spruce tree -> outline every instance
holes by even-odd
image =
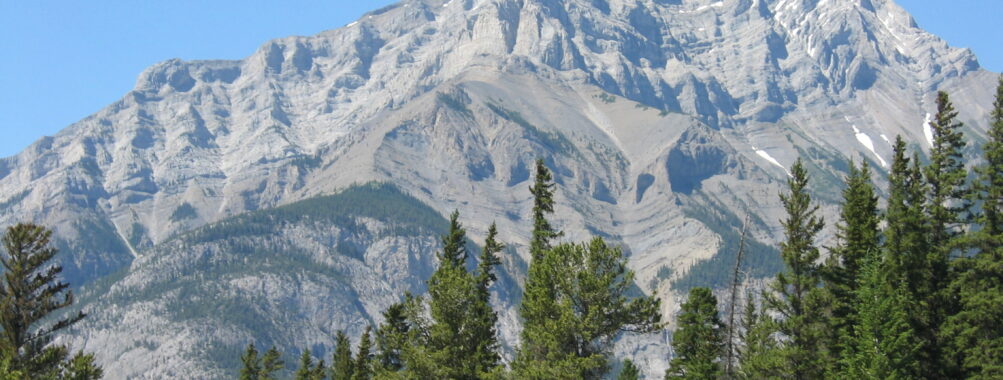
[[[489,251],[482,255],[487,259],[478,269],[477,274],[466,271],[467,260],[465,231],[458,221],[458,213],[454,212],[451,216],[449,232],[443,238],[443,249],[439,254],[439,266],[428,282],[428,323],[424,324],[416,320],[410,322],[412,326],[424,326],[419,336],[419,341],[409,340],[411,361],[405,365],[412,374],[457,379],[470,379],[479,378],[496,367],[499,360],[494,329],[496,317],[490,305],[487,285],[494,276],[490,269],[496,259],[491,258],[500,247],[492,233],[486,247]]]
[[[391,373],[399,371],[403,368],[403,362],[402,353],[407,343],[410,328],[405,311],[405,303],[401,302],[392,305],[383,312],[383,323],[379,325],[376,331],[376,344],[378,353],[376,356],[377,373]]]
[[[353,373],[351,378],[355,380],[369,380],[372,376],[372,372],[371,363],[372,359],[371,346],[371,327],[367,327],[360,339],[358,352],[355,360]]]
[[[920,377],[919,352],[921,345],[909,320],[909,296],[900,276],[889,270],[881,255],[873,252],[862,260],[860,286],[855,292],[857,299],[857,321],[851,335],[844,337],[849,344],[841,360],[840,372],[831,377],[853,379],[914,379]]]
[[[317,361],[317,364],[310,370],[309,379],[312,380],[323,380],[327,379],[328,370],[325,365],[325,363],[323,359]]]
[[[533,186],[529,187],[534,200],[532,212],[534,226],[533,228],[530,248],[531,258],[535,260],[551,247],[552,241],[563,234],[554,228],[545,215],[554,213],[554,189],[553,176],[541,158],[536,161],[535,180]]]
[[[924,169],[924,178],[927,184],[927,211],[929,223],[929,247],[926,253],[926,265],[929,272],[919,289],[918,295],[926,310],[926,317],[919,332],[924,345],[923,352],[924,377],[953,377],[956,363],[943,356],[939,327],[954,310],[954,298],[946,293],[952,275],[949,271],[951,253],[968,220],[970,209],[970,195],[966,185],[967,171],[964,164],[963,150],[966,144],[961,129],[964,125],[957,119],[958,113],[954,108],[947,93],[939,91],[937,99],[937,113],[930,125],[933,132],[933,143],[930,152],[930,162]]]
[[[985,163],[977,169],[978,179],[975,184],[977,199],[983,204],[977,220],[981,227],[972,237],[974,257],[958,259],[955,263],[957,276],[951,284],[950,293],[958,298],[959,305],[958,312],[948,317],[942,332],[949,356],[959,367],[959,377],[974,379],[1003,379],[1003,295],[1003,78],[1001,76],[991,117],[989,140],[983,148]]]
[[[477,270],[475,276],[477,287],[477,297],[472,306],[471,314],[469,322],[471,339],[476,343],[477,347],[471,360],[475,363],[478,372],[485,373],[492,371],[497,367],[501,358],[498,354],[499,345],[496,332],[497,314],[492,308],[489,288],[497,279],[493,268],[501,263],[498,255],[506,246],[497,240],[497,228],[493,222],[490,227],[480,256]]]
[[[967,172],[963,152],[966,145],[962,131],[963,123],[957,120],[958,114],[946,92],[940,91],[937,98],[937,112],[930,124],[933,134],[933,143],[930,152],[930,162],[924,169],[925,180],[928,186],[928,211],[931,225],[930,240],[932,247],[937,248],[930,259],[934,269],[946,279],[947,269],[947,256],[950,240],[962,232],[962,228],[967,221],[970,205],[970,199],[966,185]]]
[[[778,314],[780,319],[777,323],[780,332],[788,339],[779,352],[787,371],[795,380],[822,378],[824,365],[821,361],[820,341],[822,328],[818,302],[822,293],[818,286],[821,280],[818,263],[819,251],[815,244],[816,237],[824,225],[822,218],[816,215],[819,206],[814,205],[807,189],[808,177],[802,161],[798,159],[791,168],[792,177],[788,180],[789,192],[780,196],[788,217],[782,221],[786,239],[781,245],[781,254],[786,268],[770,285],[770,292],[766,294],[765,302],[768,311]]]
[[[58,251],[49,244],[52,232],[42,226],[31,224],[18,224],[8,228],[1,239],[5,251],[0,261],[3,267],[3,279],[0,284],[0,350],[10,352],[13,370],[20,371],[33,378],[52,376],[60,371],[60,367],[68,355],[66,347],[50,345],[56,333],[80,321],[85,315],[81,312],[72,313],[64,318],[53,318],[59,310],[71,305],[74,299],[68,285],[58,280],[62,267],[50,263]]]
[[[985,236],[990,237],[996,237],[1003,236],[1003,77],[1001,75],[991,116],[991,124],[988,133],[988,140],[982,148],[985,162],[978,170],[979,177],[976,183],[978,199],[982,204],[981,211],[978,221]],[[991,243],[1001,244],[998,240]]]
[[[901,136],[897,136],[894,146],[894,154],[889,179],[889,199],[885,215],[886,227],[883,234],[885,238],[884,248],[888,263],[889,270],[902,276],[912,296],[910,303],[918,304],[919,300],[917,295],[920,291],[920,286],[928,275],[926,256],[928,244],[928,228],[924,213],[924,197],[923,190],[924,184],[916,162],[907,157],[906,146]]]
[[[770,317],[759,310],[753,294],[749,291],[743,312],[741,323],[740,345],[738,354],[739,364],[738,378],[752,380],[780,378],[785,374],[782,363],[778,354],[779,349],[777,341],[772,337],[777,330],[775,321]]]
[[[313,380],[313,377],[315,368],[313,363],[313,359],[309,349],[305,349],[302,353],[300,359],[299,366],[297,370],[294,375],[294,380]]]
[[[563,244],[553,247],[552,240],[560,235],[547,220],[546,214],[553,213],[553,178],[541,159],[537,160],[536,182],[530,189],[534,197],[534,226],[530,249],[532,259],[524,288],[520,312],[524,326],[516,359],[511,366],[517,378],[589,379],[602,377],[607,370],[608,350],[613,336],[623,330],[650,331],[659,326],[658,300],[650,297],[627,298],[627,291],[633,283],[633,273],[626,268],[622,250],[609,246],[599,237],[586,244]]]
[[[240,371],[239,376],[240,380],[258,380],[262,371],[261,366],[261,362],[254,344],[250,343],[243,354],[241,356],[242,368]]]
[[[849,174],[846,180],[847,185],[843,192],[843,203],[837,228],[837,244],[832,250],[822,270],[826,295],[829,301],[826,318],[828,318],[827,328],[823,331],[826,356],[827,371],[836,371],[841,353],[851,348],[846,345],[854,335],[854,328],[857,322],[857,292],[861,279],[861,267],[865,258],[878,255],[880,238],[879,227],[878,199],[874,188],[870,181],[870,170],[865,161],[859,168],[851,161]]]
[[[640,377],[640,371],[638,367],[630,359],[626,359],[623,361],[623,365],[617,377],[617,380],[638,380]]]
[[[355,365],[352,358],[351,343],[347,335],[342,330],[336,331],[336,343],[331,365],[331,378],[334,380],[351,380],[354,373]]]
[[[673,336],[673,346],[675,354],[665,375],[665,379],[715,379],[722,376],[721,359],[724,348],[724,326],[718,316],[717,299],[708,288],[697,287],[690,290],[687,301],[682,304],[677,328]]]
[[[258,377],[259,380],[273,380],[277,379],[276,374],[278,372],[284,368],[284,363],[281,358],[281,354],[274,345],[268,350],[266,351],[261,360],[261,371]]]
[[[554,297],[551,301],[555,308],[549,318],[536,319],[533,324],[525,323],[523,336],[531,339],[524,340],[513,367],[516,378],[572,378],[595,379],[602,378],[608,369],[608,359],[613,337],[624,331],[647,332],[660,328],[659,300],[651,297],[628,297],[633,281],[634,274],[626,268],[626,261],[620,248],[608,246],[601,238],[596,237],[586,244],[560,244],[545,252],[541,259],[532,264],[551,274]],[[536,350],[529,352],[527,345]]]
[[[529,188],[533,198],[533,228],[530,249],[531,259],[519,309],[524,328],[521,333],[521,342],[516,361],[513,365],[516,369],[523,367],[525,372],[531,364],[548,360],[549,356],[569,342],[557,342],[551,325],[562,316],[556,300],[555,278],[558,274],[553,266],[543,264],[545,253],[550,250],[552,242],[559,234],[550,224],[547,215],[553,213],[553,193],[554,185],[552,176],[542,159],[536,161],[535,183]]]

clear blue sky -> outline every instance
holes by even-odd
[[[252,53],[266,40],[293,35],[310,35],[345,25],[366,12],[394,2],[390,0],[273,0],[113,0],[95,1],[63,0],[0,0],[0,158],[13,155],[42,136],[49,135],[117,100],[132,88],[138,74],[146,67],[165,59],[240,59]],[[915,16],[921,26],[945,39],[955,46],[970,47],[975,51],[984,67],[996,72],[1003,72],[1003,30],[999,18],[1003,13],[1003,0],[896,0]]]

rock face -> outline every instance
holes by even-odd
[[[506,344],[514,345],[519,325],[510,299],[526,266],[530,197],[526,190],[534,158],[544,157],[559,182],[556,222],[570,241],[600,234],[626,247],[641,290],[662,296],[668,315],[677,303],[672,284],[719,284],[719,272],[744,214],[753,214],[753,236],[764,245],[754,261],[759,268],[776,267],[768,245],[780,240],[778,193],[785,187],[786,169],[798,156],[808,161],[817,196],[831,216],[848,159],[867,160],[880,176],[892,152],[888,140],[900,134],[916,148],[927,149],[923,117],[933,111],[935,90],[950,91],[974,142],[982,140],[996,75],[981,69],[971,51],[954,48],[920,29],[906,12],[889,0],[408,0],[370,13],[350,25],[309,37],[290,37],[269,42],[241,61],[167,61],[147,69],[122,100],[0,162],[0,223],[32,220],[56,228],[68,281],[82,285],[93,316],[66,339],[97,353],[109,374],[156,378],[167,376],[227,377],[227,363],[218,360],[256,338],[288,349],[329,347],[333,330],[346,329],[355,335],[405,290],[422,291],[422,280],[434,266],[435,228],[407,236],[385,224],[400,223],[399,214],[382,219],[360,216],[324,222],[295,219],[252,234],[196,239],[241,215],[334,194],[359,183],[390,183],[440,214],[458,209],[475,242],[494,220],[510,247],[504,270],[512,278],[496,287]],[[619,346],[652,374],[664,369],[668,351],[663,337],[639,337]],[[284,331],[266,334],[223,315],[248,311]],[[253,265],[281,257],[290,264]],[[221,294],[227,305],[208,302]]]

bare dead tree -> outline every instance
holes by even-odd
[[[740,274],[744,252],[745,242],[747,234],[749,221],[749,215],[747,212],[744,221],[733,273],[728,316],[728,328],[726,344],[726,369],[725,373],[728,379],[734,378],[735,334],[735,325],[734,321],[738,290],[740,279]]]

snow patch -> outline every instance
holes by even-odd
[[[758,155],[772,164],[784,170],[790,178],[792,175],[792,173],[778,161],[774,158],[767,152],[763,150],[758,149],[755,147],[753,147],[757,155]]]
[[[924,135],[930,147],[933,147],[934,138],[933,135],[933,131],[931,126],[931,122],[933,121],[932,115],[928,112],[925,117],[923,127]]]
[[[874,155],[880,162],[882,167],[887,167],[887,162],[876,152],[873,141],[867,134],[861,132],[856,125],[853,125],[852,128],[854,132],[855,136],[859,142],[874,154]]]
[[[359,21],[354,21],[346,25],[346,27],[351,27],[359,23],[357,22]]]
[[[884,141],[890,145],[892,145],[892,143],[889,139],[885,134],[880,134],[880,136]]]

